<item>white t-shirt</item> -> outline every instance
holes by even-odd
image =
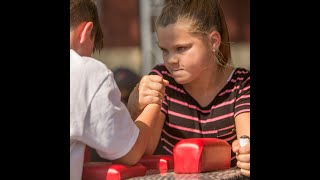
[[[113,73],[102,63],[92,58],[79,56],[74,50],[70,49],[70,180],[81,180],[84,157],[85,146],[87,145],[97,150],[98,154],[103,157],[110,160],[117,159],[127,154],[136,141],[140,130],[135,126],[125,105],[120,100],[120,91],[117,86],[113,77]]]

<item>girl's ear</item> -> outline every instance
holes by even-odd
[[[209,42],[212,49],[212,50],[216,50],[220,48],[219,47],[221,42],[221,37],[219,32],[217,31],[212,31],[209,35]]]
[[[91,34],[93,27],[93,23],[91,22],[86,22],[83,24],[82,25],[83,28],[80,29],[82,29],[80,35],[80,43],[82,44],[88,39],[86,38],[91,38]]]

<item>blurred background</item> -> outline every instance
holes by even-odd
[[[160,12],[164,0],[96,0],[99,14],[100,21],[104,35],[104,48],[99,52],[94,52],[93,57],[101,61],[107,65],[109,69],[126,68],[131,70],[141,76],[147,74],[155,64],[163,62],[162,61],[161,53],[155,42],[156,37],[155,35],[153,26],[155,18]],[[224,10],[229,32],[231,44],[232,61],[235,67],[243,67],[250,70],[250,0],[220,0]]]

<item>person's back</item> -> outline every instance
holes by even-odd
[[[77,140],[77,138],[82,136],[83,132],[79,132],[79,129],[84,129],[85,124],[83,124],[85,118],[86,112],[87,100],[84,98],[77,98],[80,97],[88,97],[89,93],[81,89],[88,87],[85,85],[91,77],[92,77],[88,71],[88,75],[83,75],[84,79],[82,79],[82,73],[86,73],[87,66],[85,66],[86,63],[90,63],[91,60],[82,59],[82,57],[72,50],[70,50],[70,179],[80,179],[81,173],[74,173],[82,168],[82,164],[84,160],[84,156],[83,156],[85,148],[85,144]],[[79,114],[79,110],[84,113]]]
[[[112,72],[104,66],[101,62],[89,57],[81,57],[74,51],[70,49],[70,161],[71,175],[71,179],[79,179],[81,174],[82,173],[74,173],[82,169],[84,149],[86,145],[96,148],[100,156],[111,160],[116,159],[126,154],[131,148],[139,134],[139,130],[134,124],[123,103],[120,102],[120,92],[116,87],[115,81],[113,79]],[[117,133],[117,138],[107,138],[112,137],[111,133]],[[107,149],[111,153],[106,153],[105,149]],[[102,101],[108,101],[105,103]],[[127,127],[124,129],[121,127]]]
[[[115,81],[120,91],[121,95],[121,101],[126,105],[128,101],[129,96],[131,92],[136,85],[140,80],[140,76],[129,68],[121,67],[119,67],[112,70]],[[95,149],[91,148],[89,148],[90,154],[90,160],[96,162],[102,162],[109,161],[105,159],[100,157],[97,153]]]

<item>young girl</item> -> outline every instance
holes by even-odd
[[[204,137],[219,138],[225,140],[232,145],[232,166],[236,165],[241,168],[242,173],[247,176],[250,176],[250,145],[245,146],[240,148],[238,138],[243,135],[250,135],[250,72],[242,68],[234,68],[230,65],[231,57],[229,39],[227,27],[222,9],[218,0],[173,0],[167,2],[156,22],[156,28],[158,39],[158,45],[162,52],[164,63],[156,66],[150,74],[160,76],[164,79],[168,80],[170,84],[166,88],[161,109],[162,113],[155,127],[152,138],[149,142],[148,153],[153,154],[160,140],[160,145],[157,150],[161,150],[163,154],[172,154],[173,148],[176,143],[183,139]],[[150,89],[141,87],[145,84],[141,81],[139,87],[132,92],[144,96],[150,96],[155,92]],[[133,94],[131,102],[139,102],[141,107],[141,100],[145,97],[139,97],[140,100],[133,98],[138,96]],[[133,107],[133,105],[129,106],[130,112],[137,111],[137,106]]]

